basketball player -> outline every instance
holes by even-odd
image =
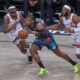
[[[30,14],[26,17],[25,21],[26,20],[25,24],[27,28],[29,33],[32,33],[32,31],[36,31],[36,25],[37,21],[36,21],[34,16],[32,15],[34,14]]]
[[[27,17],[28,22],[27,20],[28,23],[26,24],[30,27],[32,25],[36,25],[36,30],[35,31],[31,31],[32,33],[36,35],[36,39],[32,44],[32,46],[30,50],[32,52],[30,52],[32,55],[33,59],[37,62],[41,69],[40,68],[40,73],[37,75],[40,75],[38,76],[43,75],[49,71],[46,69],[41,61],[37,51],[40,50],[41,50],[42,47],[45,46],[49,49],[51,49],[53,53],[54,52],[57,56],[61,57],[66,60],[72,64],[74,68],[74,72],[79,72],[79,67],[78,63],[74,61],[68,56],[63,52],[61,51],[55,41],[53,36],[52,35],[48,30],[44,29],[44,27],[42,23],[38,23],[37,26],[34,21],[34,20],[35,19],[30,16]],[[31,23],[34,22],[34,24]]]
[[[72,40],[72,45],[75,46],[76,50],[76,55],[79,60],[80,58],[80,17],[75,14],[71,13],[71,7],[67,5],[64,5],[62,9],[62,15],[59,22],[55,25],[49,27],[46,29],[51,30],[57,29],[60,28],[63,24],[65,26],[64,31],[65,31],[71,34]]]
[[[21,22],[23,22],[24,24],[25,21],[22,15],[22,14],[17,11],[15,6],[10,6],[8,9],[8,14],[5,15],[4,20],[4,32],[6,35],[7,33],[10,39],[18,48],[21,52],[23,54],[27,54],[28,56],[28,61],[31,65],[32,61],[32,57],[29,52],[29,45],[30,44],[26,43],[26,41],[19,38],[18,37],[18,32],[23,29],[20,23]]]

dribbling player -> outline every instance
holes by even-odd
[[[10,6],[8,9],[8,13],[5,15],[4,20],[4,32],[6,35],[7,33],[10,39],[18,48],[21,52],[23,54],[27,54],[28,56],[28,63],[32,63],[32,57],[29,52],[29,45],[30,44],[26,43],[26,41],[19,38],[18,37],[18,32],[23,29],[20,23],[20,21],[24,23],[25,21],[21,13],[18,12],[15,6]]]

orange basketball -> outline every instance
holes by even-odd
[[[18,33],[18,37],[21,39],[26,39],[28,37],[28,33],[24,28],[22,31],[21,29]]]

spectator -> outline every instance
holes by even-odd
[[[28,12],[33,13],[36,18],[35,13],[36,11],[40,11],[41,12],[41,16],[40,16],[43,20],[45,18],[44,9],[44,0],[27,0],[27,11],[26,15],[27,13],[26,17],[28,14]],[[26,3],[25,2],[25,4],[26,4]],[[24,10],[25,10],[25,9],[24,8]]]
[[[80,16],[80,0],[76,0],[76,2],[75,6],[77,11],[77,15]]]
[[[54,13],[56,8],[58,4],[59,1],[61,3],[61,7],[66,4],[68,4],[68,1],[66,0],[46,0],[47,6],[47,11],[48,19],[49,17],[48,23],[51,23],[49,24],[53,23],[53,13]]]
[[[72,6],[74,11],[75,11],[78,16],[80,16],[80,0],[68,0],[70,5]]]

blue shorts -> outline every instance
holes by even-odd
[[[48,44],[45,43],[41,41],[35,41],[31,44],[33,44],[37,45],[40,49],[44,46],[45,46],[49,49],[54,49],[54,51],[57,47],[57,46],[56,42],[51,42]]]

